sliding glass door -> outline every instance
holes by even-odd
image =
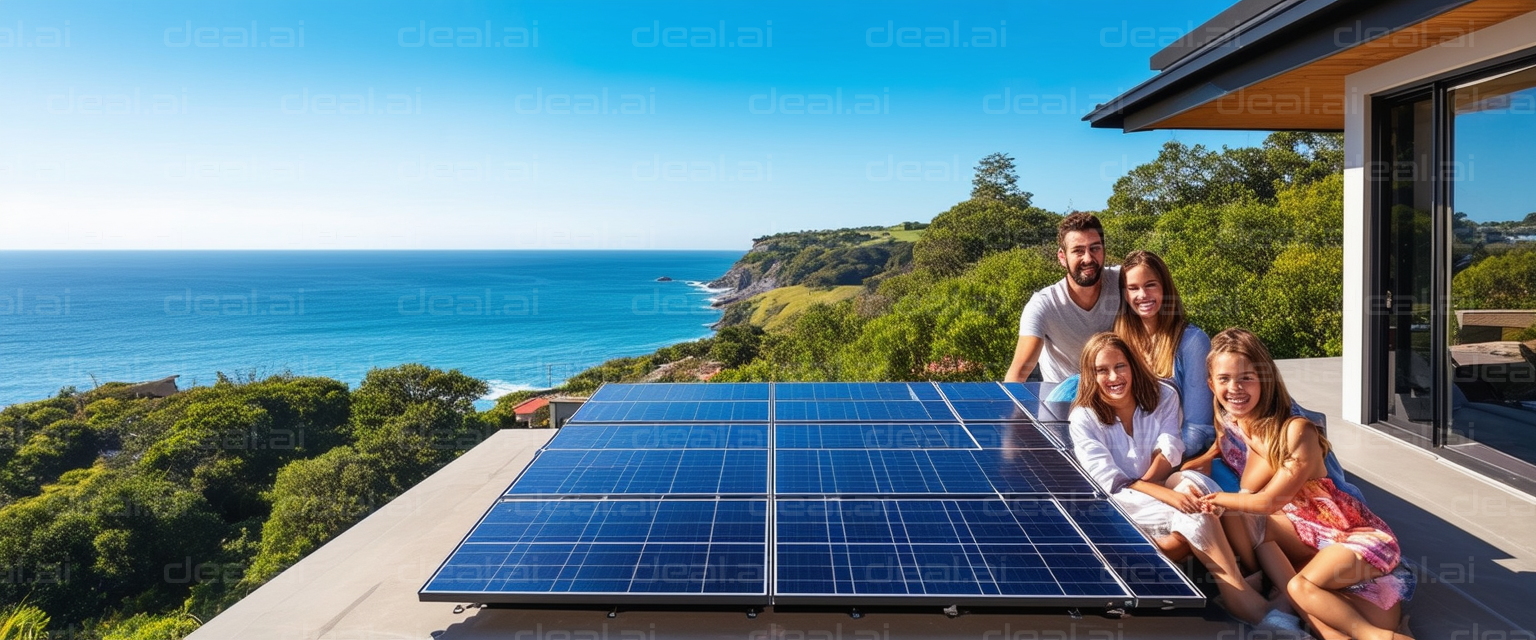
[[[1449,427],[1445,445],[1512,472],[1527,464],[1536,464],[1536,321],[1536,68],[1526,67],[1449,87],[1446,102],[1452,116],[1449,129],[1451,226],[1450,353],[1453,369]]]
[[[1428,86],[1377,101],[1373,116],[1375,147],[1369,169],[1374,192],[1374,245],[1369,400],[1375,424],[1387,432],[1517,485],[1536,486],[1536,60],[1441,79]]]

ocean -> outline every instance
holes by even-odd
[[[491,398],[514,390],[552,385],[607,359],[645,354],[665,345],[706,337],[719,315],[702,283],[723,275],[742,253],[727,251],[244,251],[50,252],[0,252],[0,406],[52,396],[67,385],[82,390],[110,381],[139,382],[178,374],[180,387],[214,384],[218,371],[239,379],[285,373],[336,378],[356,387],[370,369],[413,362],[461,372],[488,382],[493,390],[479,405],[488,407]]]

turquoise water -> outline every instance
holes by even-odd
[[[66,385],[88,390],[95,382],[150,380],[180,374],[180,386],[213,383],[217,371],[242,377],[286,372],[333,377],[355,385],[370,368],[413,362],[460,371],[490,382],[494,395],[521,388],[549,385],[609,358],[647,353],[662,346],[706,336],[720,313],[707,305],[711,293],[697,283],[721,276],[741,254],[737,252],[592,251],[263,252],[0,252],[0,406],[50,396]]]

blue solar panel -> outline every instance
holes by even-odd
[[[1032,422],[1024,421],[1013,422],[970,424],[966,427],[980,447],[990,449],[1044,449],[1057,448],[1056,444]]]
[[[702,449],[676,450],[604,450],[548,450],[541,452],[508,491],[506,495],[589,495],[742,494],[761,495],[767,493],[767,450],[724,450]]]
[[[1052,422],[1043,422],[1039,423],[1042,431],[1052,438],[1062,450],[1070,450],[1072,440],[1070,434],[1070,426],[1068,422],[1062,421],[1054,421]]]
[[[1203,595],[1191,585],[1179,570],[1173,565],[1152,545],[1142,542],[1138,544],[1101,544],[1095,545],[1105,559],[1105,563],[1113,570],[1137,597],[1164,601],[1169,604],[1180,603],[1191,604],[1196,602],[1203,603]],[[1141,603],[1145,606],[1153,603]]]
[[[860,422],[883,421],[954,421],[955,417],[944,403],[938,400],[922,401],[791,401],[775,400],[775,422]]]
[[[1055,387],[1056,383],[1033,383],[1003,383],[1004,387],[1027,412],[1037,420],[1044,422],[1067,421],[1071,410],[1071,401],[1048,402],[1041,399],[1049,396]]]
[[[716,401],[739,400],[768,400],[770,385],[766,383],[708,384],[702,383],[655,383],[623,384],[612,383],[603,385],[588,401],[601,402],[630,401]]]
[[[767,449],[768,427],[764,425],[596,425],[581,424],[562,428],[545,448],[552,449],[584,450],[589,449]]]
[[[982,400],[1011,400],[1009,395],[997,382],[979,382],[949,383],[938,383],[938,387],[945,397],[952,402]]]
[[[937,395],[931,393],[932,385],[925,383],[912,384],[896,382],[887,382],[867,383],[775,383],[774,388],[774,396],[776,400],[818,400],[823,401],[846,400],[913,400],[938,399]],[[920,386],[926,389],[913,389]]]
[[[1042,403],[1040,383],[919,383],[605,384],[562,428],[420,592],[422,600],[531,603],[780,604],[900,604],[1202,606],[1205,599],[1073,464],[1066,449],[1065,403]]]
[[[806,424],[787,424],[775,426],[775,449],[898,449],[957,448],[975,448],[976,444],[964,428],[957,424],[850,424],[828,425]]]
[[[1047,394],[1041,392],[1042,388],[1042,383],[1036,382],[1025,383],[1015,382],[1005,382],[1001,385],[1013,398],[1023,403],[1037,402]],[[1050,386],[1054,386],[1053,382]]]
[[[831,501],[779,500],[776,504],[776,597],[788,603],[800,598],[891,596],[905,598],[969,596],[988,599],[1024,598],[1037,603],[1057,599],[1124,597],[1126,591],[1054,506],[1045,501],[1010,503],[999,500],[853,500]]]
[[[1011,400],[1007,399],[990,400],[952,401],[951,405],[955,413],[965,422],[1000,421],[1030,420],[1031,416]]]
[[[1146,539],[1134,525],[1117,509],[1105,500],[1062,500],[1059,505],[1083,531],[1091,541],[1101,544],[1126,544],[1145,543]]]
[[[923,450],[858,450],[824,449],[820,450],[778,450],[775,459],[775,493],[795,495],[826,494],[994,494],[993,486],[968,450],[947,449]]]
[[[1062,451],[1053,449],[992,449],[974,452],[977,461],[987,478],[1001,494],[1041,494],[1061,496],[1093,496],[1098,494],[1096,486],[1084,476]]]
[[[496,504],[421,590],[422,598],[451,599],[469,594],[477,598],[490,594],[515,595],[558,594],[561,598],[538,601],[580,601],[579,596],[622,597],[631,594],[709,594],[766,596],[767,501],[616,501],[509,501]]]
[[[915,450],[781,449],[775,453],[775,493],[797,495],[964,494],[1049,495],[1089,497],[1097,495],[1096,489],[1058,450],[987,450],[941,449]]]
[[[768,401],[629,401],[601,402],[587,401],[571,419],[571,423],[643,422],[768,422]]]

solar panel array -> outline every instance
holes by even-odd
[[[1067,448],[1064,407],[1042,402],[1035,383],[917,383],[608,384],[598,390],[540,452],[420,590],[421,600],[492,603],[832,605],[918,604],[1000,606],[1200,607],[1205,598],[1082,473]]]

